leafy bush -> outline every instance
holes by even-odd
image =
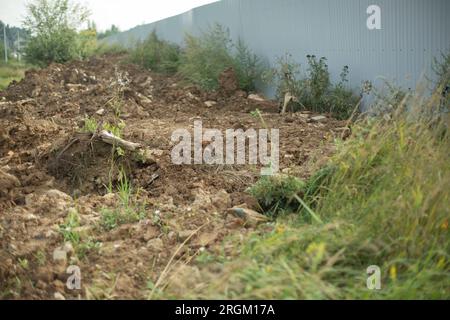
[[[95,29],[91,28],[89,29],[83,30],[78,33],[77,38],[77,52],[78,58],[83,59],[85,59],[93,55],[94,55],[97,50],[98,45],[97,42],[97,34]]]
[[[435,58],[433,66],[438,80],[437,81],[435,86],[435,90],[442,93],[442,97],[441,102],[442,109],[448,112],[450,108],[450,52],[441,55],[440,59]]]
[[[77,29],[87,18],[89,13],[86,9],[77,4],[73,4],[68,0],[37,0],[27,5],[28,14],[24,23],[25,27],[32,33],[25,51],[27,60],[31,63],[43,66],[47,65],[53,62],[63,63],[77,57],[78,45]]]
[[[348,82],[349,66],[344,66],[340,76],[340,81],[336,84],[331,84],[330,75],[325,57],[318,59],[313,55],[308,55],[307,60],[308,66],[304,75],[302,73],[299,64],[295,62],[290,54],[287,54],[283,57],[278,59],[274,68],[265,74],[264,80],[269,83],[275,83],[276,87],[276,95],[279,101],[284,102],[285,94],[289,93],[295,97],[293,109],[296,111],[304,109],[322,113],[330,113],[339,119],[345,119],[349,117],[355,109],[359,101],[359,97],[352,92],[348,87]]]
[[[109,231],[117,227],[122,224],[136,222],[146,217],[145,207],[145,203],[140,203],[138,199],[139,197],[139,191],[138,189],[135,195],[131,184],[128,180],[125,171],[121,168],[117,187],[117,191],[120,202],[114,209],[102,208],[101,214],[100,227],[105,230]],[[112,193],[112,186],[109,192]]]
[[[257,199],[260,205],[265,211],[266,214],[270,216],[277,216],[278,214],[298,208],[296,201],[292,201],[294,196],[304,192],[305,183],[295,177],[284,175],[277,175],[275,176],[263,176],[258,182],[248,189],[248,192]]]
[[[180,51],[179,47],[166,41],[159,39],[155,31],[153,31],[146,40],[137,43],[134,49],[130,53],[130,58],[132,62],[140,65],[148,69],[151,69],[158,72],[168,73],[168,74],[177,72],[180,59]]]
[[[389,118],[398,111],[397,109],[403,106],[408,93],[402,88],[394,84],[384,80],[384,85],[377,88],[373,88],[372,92],[375,99],[371,105],[368,114],[373,117],[385,118],[385,119]]]
[[[220,24],[216,24],[198,37],[187,34],[185,38],[185,49],[182,56],[182,62],[180,68],[180,72],[185,78],[207,90],[216,90],[219,86],[218,77],[225,70],[231,67],[236,71],[239,83],[241,89],[249,91],[254,89],[255,83],[261,76],[263,68],[260,61],[240,39],[236,45],[232,41],[228,30],[223,28]]]
[[[121,45],[116,43],[112,44],[107,43],[103,42],[99,42],[101,43],[98,43],[94,53],[94,55],[116,54],[123,54],[128,52],[128,49]]]
[[[250,50],[246,44],[240,38],[235,46],[234,63],[234,67],[236,71],[239,82],[239,85],[241,89],[248,92],[256,90],[255,86],[256,82],[261,79],[264,68],[260,58]]]
[[[352,90],[348,88],[348,80],[349,68],[348,66],[344,66],[340,75],[340,81],[333,87],[329,93],[329,103],[330,107],[329,112],[333,114],[338,118],[343,119],[348,119],[352,114],[354,112],[358,111],[357,109],[360,103],[360,96],[356,95]]]
[[[116,25],[112,24],[110,28],[111,29],[105,30],[107,31],[97,33],[97,38],[100,40],[116,34],[120,33],[120,30]]]
[[[298,98],[301,95],[302,91],[300,78],[301,74],[300,69],[300,64],[294,61],[291,54],[286,53],[283,57],[277,58],[275,65],[277,66],[263,73],[263,81],[269,84],[275,84],[276,90],[276,97],[279,101],[283,101],[286,91]],[[301,103],[298,100],[297,103]]]

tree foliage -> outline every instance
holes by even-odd
[[[27,5],[27,15],[24,22],[24,26],[30,31],[31,37],[26,49],[26,57],[29,62],[40,65],[47,65],[53,62],[63,63],[72,59],[77,56],[77,30],[87,19],[89,15],[89,11],[84,7],[78,4],[73,3],[68,0],[36,0]]]

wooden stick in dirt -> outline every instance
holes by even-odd
[[[99,134],[99,136],[103,142],[122,148],[129,151],[135,151],[138,149],[142,148],[142,145],[138,143],[131,142],[118,137],[109,132],[105,130],[102,130]]]

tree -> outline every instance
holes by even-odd
[[[86,22],[90,12],[84,7],[78,4],[73,3],[69,0],[37,0],[27,5],[27,17],[25,18],[24,25],[29,31],[31,36],[25,51],[27,60],[32,63],[44,66],[54,62],[62,63],[71,60],[77,56],[77,30],[85,20]]]
[[[120,33],[120,29],[116,26],[113,24],[112,24],[110,29],[107,30],[103,32],[100,33],[99,32],[97,36],[99,40],[116,34]]]

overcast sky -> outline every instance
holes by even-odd
[[[187,11],[192,8],[213,2],[216,0],[72,0],[83,4],[89,8],[92,14],[90,19],[95,21],[99,30],[104,30],[108,28],[113,24],[119,26],[121,30],[126,30],[143,23],[149,23]],[[16,26],[20,26],[26,11],[25,4],[33,0],[0,0],[0,19],[8,24]]]

